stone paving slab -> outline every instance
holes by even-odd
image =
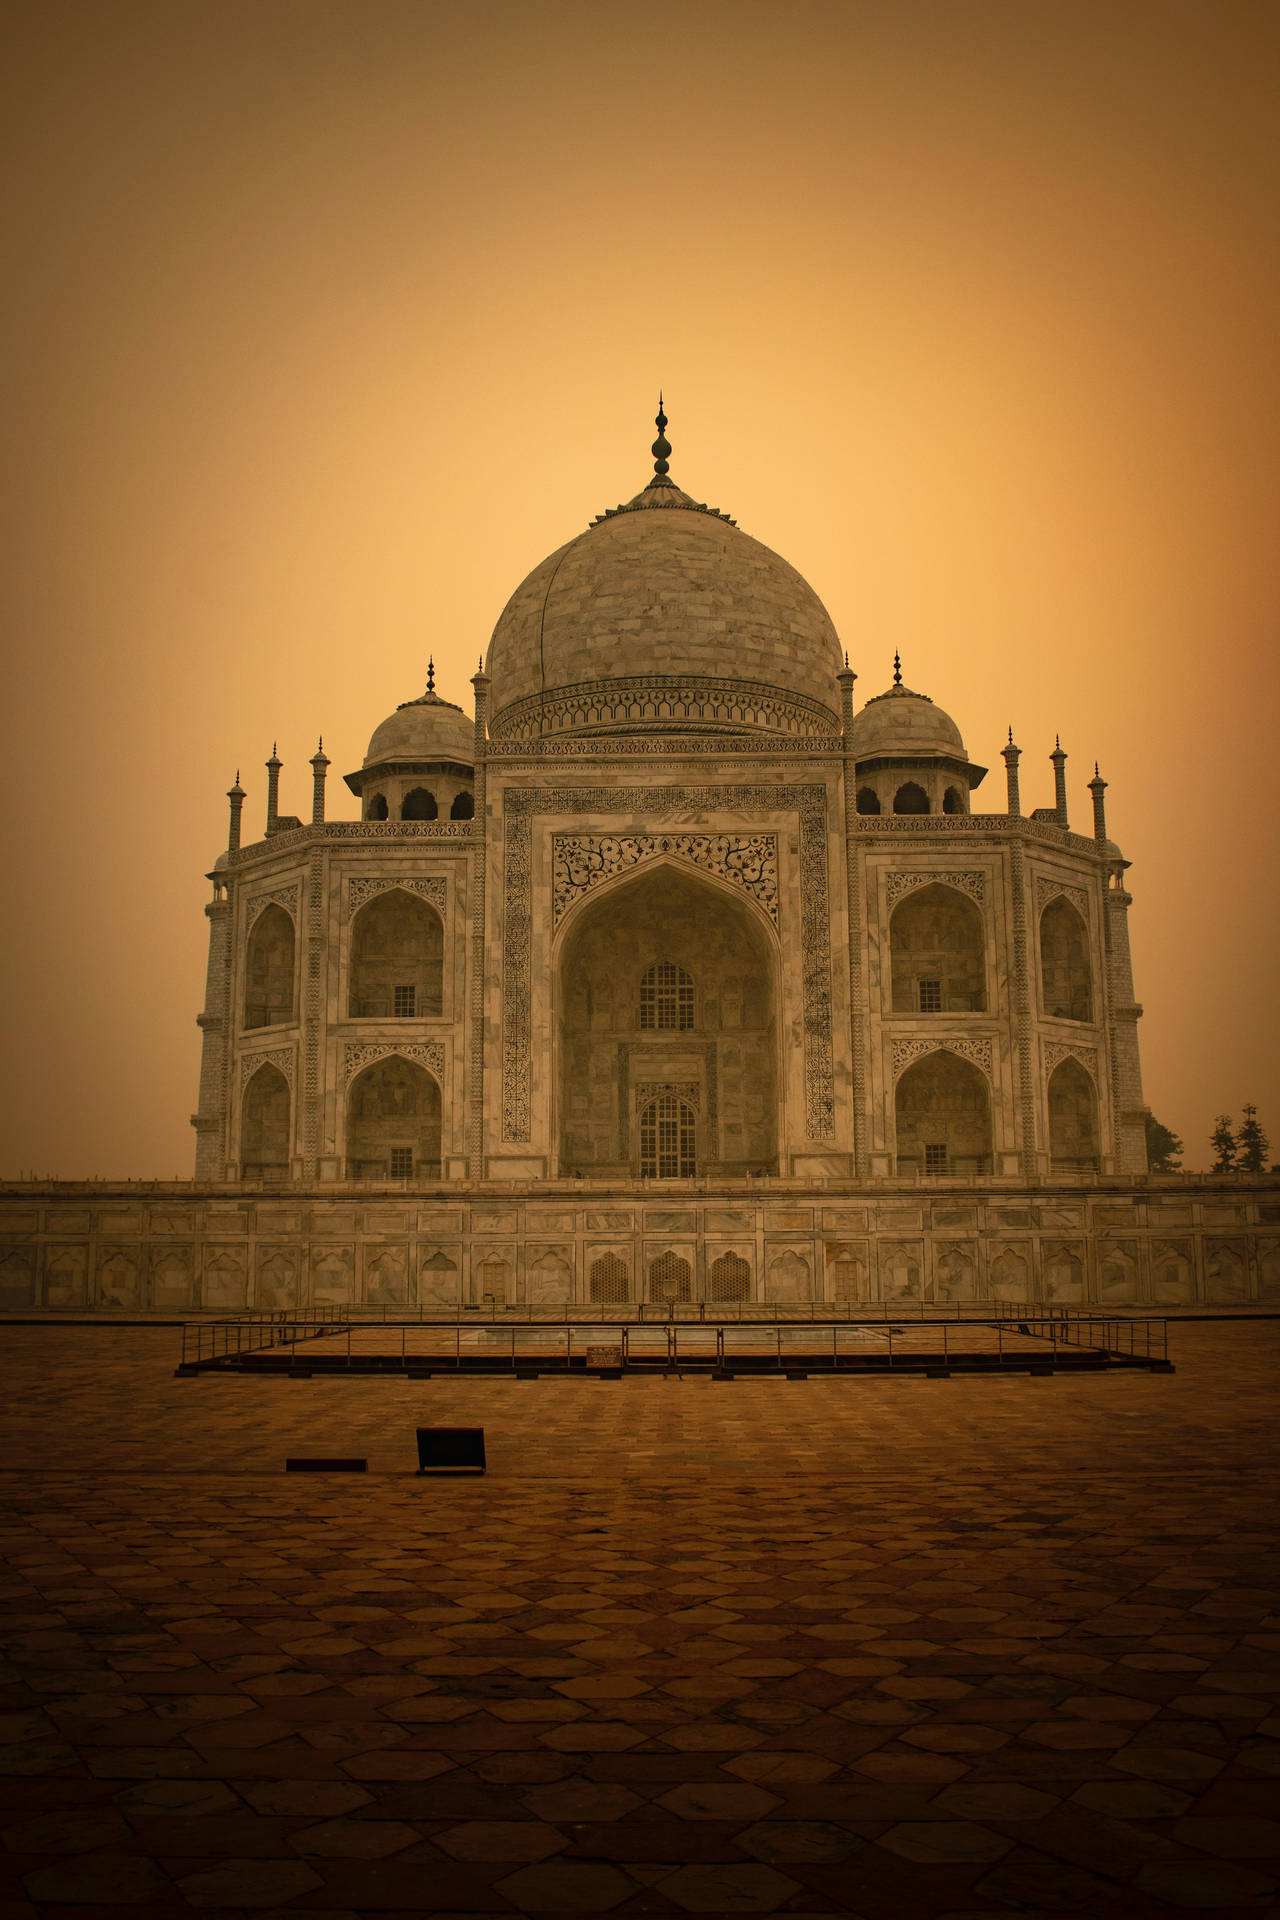
[[[1275,1533],[1277,1326],[1203,1323],[1177,1329],[1174,1376],[926,1381],[292,1381],[212,1375],[175,1380],[172,1330],[7,1328],[0,1413],[0,1907],[18,1916],[301,1914],[830,1914],[905,1917],[1248,1915],[1280,1920],[1280,1554]],[[490,1467],[485,1479],[422,1481],[413,1474],[416,1425],[483,1424]],[[365,1453],[365,1476],[284,1476],[286,1454]]]

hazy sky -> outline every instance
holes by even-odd
[[[442,693],[459,701],[506,598],[537,560],[644,483],[657,386],[665,388],[675,479],[794,562],[827,603],[867,695],[884,690],[899,647],[907,682],[950,710],[989,776],[977,804],[1003,807],[1001,745],[1010,722],[1023,749],[1024,805],[1050,803],[1054,731],[1066,746],[1073,822],[1087,831],[1094,757],[1109,780],[1110,828],[1133,863],[1131,920],[1148,1100],[1203,1166],[1213,1114],[1253,1098],[1280,1144],[1276,752],[1280,8],[1270,0],[867,3],[432,4],[432,0],[174,0],[8,3],[4,11],[6,437],[4,1118],[0,1171],[170,1176],[191,1171],[210,863],[225,842],[225,791],[240,766],[256,838],[272,739],[281,742],[284,810],[307,812],[307,758],[324,732],[333,812],[357,811],[338,776],[359,764],[375,723],[420,688],[433,651]]]

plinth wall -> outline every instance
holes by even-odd
[[[1280,1183],[1273,1177],[1117,1179],[1107,1183],[1038,1185],[999,1180],[806,1184],[776,1181],[648,1189],[634,1183],[435,1184],[428,1188],[299,1185],[266,1189],[191,1183],[16,1183],[0,1188],[0,1307],[230,1312],[324,1305],[439,1311],[478,1306],[544,1308],[688,1298],[693,1302],[912,1308],[1001,1302],[1134,1307],[1280,1305]]]

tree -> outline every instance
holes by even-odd
[[[1168,1173],[1181,1171],[1180,1157],[1185,1149],[1181,1138],[1161,1123],[1148,1111],[1145,1122],[1146,1140],[1149,1170],[1154,1173]]]
[[[1217,1115],[1210,1145],[1214,1148],[1215,1159],[1211,1170],[1215,1172],[1228,1172],[1236,1170],[1238,1164],[1239,1144],[1229,1114]]]
[[[1238,1170],[1258,1174],[1264,1170],[1269,1139],[1256,1117],[1256,1106],[1247,1103],[1243,1109],[1244,1119],[1237,1136]]]

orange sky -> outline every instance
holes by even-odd
[[[3,1060],[8,1088],[0,1171],[149,1176],[190,1173],[211,860],[225,842],[225,790],[241,766],[256,836],[272,739],[280,739],[286,810],[307,811],[307,758],[324,732],[336,813],[356,812],[337,776],[360,763],[374,723],[420,687],[433,650],[443,693],[459,701],[505,599],[532,564],[645,481],[657,385],[666,391],[675,479],[798,565],[827,603],[868,695],[884,689],[899,646],[907,682],[946,706],[990,775],[977,803],[1003,806],[999,749],[1010,721],[1023,751],[1023,804],[1049,803],[1054,730],[1067,749],[1073,823],[1088,830],[1087,778],[1101,760],[1112,830],[1132,861],[1132,929],[1148,1100],[1203,1166],[1213,1114],[1253,1098],[1280,1147],[1275,877],[1280,10],[1271,1],[869,0],[436,5],[427,0],[10,1],[5,11],[7,494]]]

